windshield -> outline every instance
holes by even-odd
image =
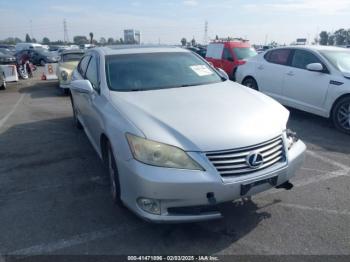
[[[10,51],[7,49],[0,48],[0,53],[10,55],[12,55]]]
[[[80,61],[80,60],[84,54],[82,53],[70,53],[68,54],[64,54],[62,58],[62,61],[65,62]]]
[[[249,58],[254,56],[257,55],[257,51],[256,53],[255,49],[246,47],[247,48],[233,48],[233,51],[236,55],[238,60],[241,60]]]
[[[108,84],[110,89],[116,91],[141,91],[198,85],[214,83],[223,81],[219,75],[209,66],[203,61],[195,55],[191,53],[184,53],[180,52],[176,53],[155,53],[139,54],[115,55],[106,57],[106,72]]]
[[[334,66],[340,71],[350,73],[350,51],[346,50],[344,50],[339,51],[320,51],[321,54]]]

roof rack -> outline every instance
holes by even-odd
[[[249,42],[249,40],[248,39],[240,38],[236,38],[229,37],[225,38],[221,38],[212,40],[212,42],[220,43],[225,42],[230,42],[234,41],[238,42],[236,41],[243,42]]]

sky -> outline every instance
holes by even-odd
[[[308,38],[312,41],[321,30],[333,31],[342,28],[350,28],[350,0],[30,0],[0,0],[0,40],[9,37],[17,37],[24,39],[26,33],[40,41],[46,36],[51,40],[63,40],[63,19],[67,20],[68,34],[71,41],[75,35],[84,35],[88,36],[90,31],[94,33],[94,38],[98,40],[102,37],[107,37],[119,38],[123,36],[123,30],[131,28],[141,30],[142,43],[179,44],[183,36],[189,41],[194,37],[198,43],[204,42],[205,21],[208,21],[208,37],[212,39],[217,35],[221,37],[244,37],[256,44],[263,44],[275,41],[281,44],[289,44],[299,38]]]

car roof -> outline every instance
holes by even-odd
[[[83,54],[86,52],[84,50],[78,49],[73,49],[69,50],[64,50],[61,54],[61,55],[73,53],[78,53]]]
[[[285,48],[300,49],[310,50],[319,51],[327,51],[325,50],[332,51],[342,51],[347,50],[341,47],[331,46],[313,45],[294,45],[292,46],[279,47],[272,49],[271,49],[267,51],[273,50]]]
[[[114,46],[98,47],[89,50],[96,50],[102,52],[105,56],[110,55],[128,54],[149,53],[157,53],[168,52],[166,53],[173,52],[184,52],[182,53],[191,52],[185,49],[173,46],[169,46],[149,45],[118,45]]]

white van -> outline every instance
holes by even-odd
[[[40,44],[34,43],[17,43],[15,46],[16,52],[18,52],[22,50],[26,50],[39,48],[43,48],[44,47]]]

